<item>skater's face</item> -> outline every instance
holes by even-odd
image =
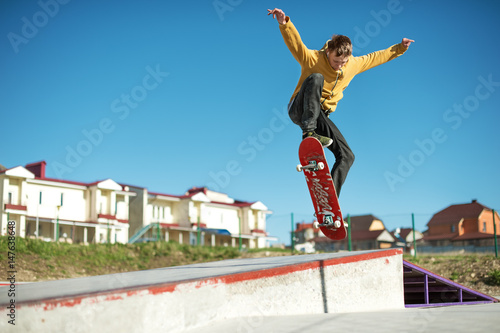
[[[329,51],[327,54],[329,61],[330,64],[333,69],[337,71],[341,69],[347,62],[349,57],[347,56],[337,56],[337,52],[335,51]]]

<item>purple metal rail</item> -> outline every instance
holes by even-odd
[[[442,277],[414,264],[408,262],[403,260],[404,284],[405,307],[431,307],[457,305],[472,304],[481,304],[499,302],[496,298],[489,296]]]

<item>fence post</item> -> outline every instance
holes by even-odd
[[[416,237],[415,226],[414,213],[412,213],[412,223],[413,243],[414,257],[416,260],[417,256]]]
[[[56,238],[56,242],[59,242],[59,213],[61,205],[60,207],[58,204],[57,209],[57,213],[56,228],[56,232],[55,236]],[[109,233],[109,219],[108,221],[108,235]]]
[[[497,234],[497,230],[495,218],[495,211],[494,209],[492,210],[493,216],[494,234],[495,253],[495,257],[498,258],[498,251]]]
[[[197,246],[200,246],[201,244],[201,223],[200,216],[198,216],[197,223]]]
[[[239,250],[241,253],[243,245],[242,242],[242,226],[241,217],[238,218],[239,222]]]
[[[291,253],[293,256],[294,252],[295,237],[294,228],[294,214],[292,211],[291,216]]]

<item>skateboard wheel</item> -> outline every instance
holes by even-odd
[[[313,223],[313,228],[318,229],[319,227],[319,223],[320,222],[316,221],[314,222]]]
[[[299,173],[300,172],[303,170],[302,165],[298,164],[296,167],[296,169]]]
[[[324,168],[325,167],[323,162],[319,162],[318,165],[317,164],[319,170],[323,170]]]
[[[341,222],[337,220],[337,221],[334,222],[334,227],[336,228],[340,228],[341,226]]]

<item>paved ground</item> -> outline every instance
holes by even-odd
[[[295,333],[312,332],[316,333],[329,332],[351,332],[359,333],[396,332],[400,333],[413,332],[496,332],[500,331],[500,303],[495,304],[471,305],[415,309],[407,309],[392,311],[360,313],[310,315],[294,316],[250,317],[233,319],[223,322],[215,323],[202,327],[185,331],[185,333],[217,333],[224,332],[251,333],[255,332],[278,333]]]

